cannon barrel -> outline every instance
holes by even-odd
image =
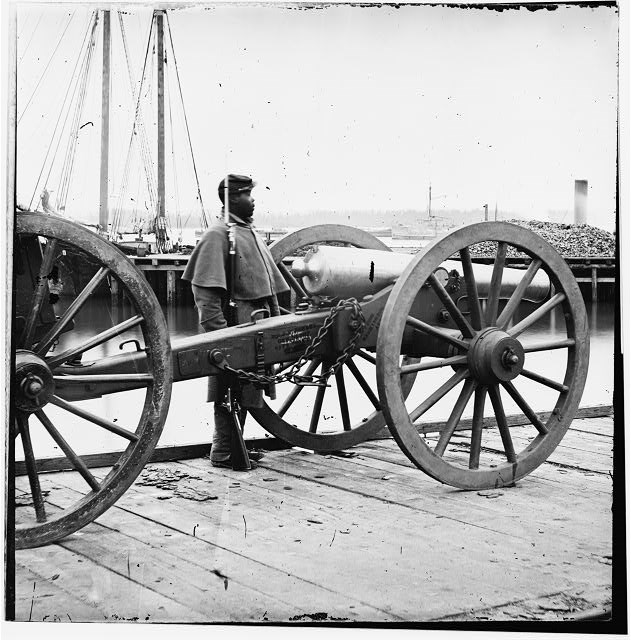
[[[413,259],[413,255],[378,250],[328,246],[315,246],[304,257],[295,259],[292,268],[293,275],[297,278],[302,278],[302,283],[308,294],[342,298],[354,297],[360,299],[367,295],[373,295],[395,281]],[[524,293],[523,299],[535,303],[543,302],[550,294],[550,281],[545,272],[539,271]],[[473,267],[480,298],[487,299],[494,266],[474,263]],[[523,276],[523,270],[514,268],[504,268],[499,299],[508,299]],[[448,273],[455,270],[462,276],[461,263],[457,260],[446,260],[437,270],[443,270]]]

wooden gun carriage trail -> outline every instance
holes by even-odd
[[[318,225],[285,236],[271,246],[272,254],[292,290],[281,301],[282,316],[271,318],[254,317],[250,323],[171,342],[165,319],[146,279],[118,249],[89,230],[56,216],[22,212],[17,215],[14,268],[17,289],[13,329],[16,348],[12,393],[16,418],[11,426],[13,436],[21,439],[30,495],[16,511],[16,548],[36,547],[57,541],[93,521],[115,503],[137,478],[156,446],[168,412],[172,383],[230,372],[244,382],[244,404],[259,424],[283,442],[317,452],[336,452],[364,442],[387,426],[403,454],[422,471],[442,483],[471,491],[511,486],[544,462],[559,444],[577,412],[588,369],[589,331],[583,299],[570,269],[550,245],[529,230],[501,222],[484,222],[457,229],[404,260],[368,233],[340,225]],[[43,470],[34,452],[31,432],[43,427],[79,474],[84,487],[80,497],[65,504],[50,504],[40,481]],[[64,433],[66,417],[115,434],[124,446],[106,475],[93,473]],[[75,331],[83,309],[99,296],[107,300],[115,282],[130,304],[110,314],[110,326]],[[136,393],[138,412],[117,420],[93,410],[90,400]],[[455,398],[449,417],[432,440],[426,438],[421,418],[452,391]],[[80,263],[91,270],[86,282],[76,281],[70,301],[54,293],[59,271],[76,276]],[[304,388],[314,384],[316,389],[312,410],[299,425],[286,416]],[[555,397],[543,418],[520,385],[525,380]],[[562,332],[534,341],[527,330],[553,315],[560,318]],[[528,437],[512,438],[506,403],[519,408],[529,429]],[[561,372],[531,369],[530,360],[536,364],[550,351],[565,354]],[[347,381],[359,386],[369,409],[362,415],[353,414]],[[475,263],[475,244],[495,242],[496,256],[492,265]],[[529,258],[528,268],[514,269],[506,266],[506,251],[513,245]],[[321,410],[327,393],[336,393],[340,411],[334,423]],[[488,431],[499,435],[500,447],[485,446]],[[413,387],[420,391],[423,401],[408,407]],[[305,253],[309,253],[289,267],[287,258]],[[462,416],[473,398],[472,418]],[[443,374],[438,386],[426,375]]]

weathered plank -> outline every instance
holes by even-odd
[[[423,576],[432,575],[432,604],[427,611],[444,611],[453,605],[441,604],[440,593],[455,582],[454,571],[461,573],[462,567],[454,566],[453,558],[463,550],[457,540],[467,540],[467,544],[482,549],[491,547],[501,563],[504,555],[516,565],[514,574],[510,576],[490,559],[491,571],[481,562],[472,564],[464,573],[467,587],[457,594],[449,594],[459,603],[477,604],[482,590],[485,602],[506,602],[506,589],[518,581],[526,592],[533,595],[532,586],[538,589],[541,580],[553,580],[558,588],[557,576],[544,556],[536,557],[530,541],[513,539],[510,545],[493,541],[494,534],[481,529],[477,534],[466,527],[467,533],[444,532],[445,521],[382,502],[380,512],[361,507],[361,496],[356,496],[358,505],[348,513],[347,497],[331,501],[333,513],[327,514],[321,505],[304,505],[303,496],[288,495],[279,484],[258,482],[263,486],[252,485],[250,493],[267,498],[254,510],[252,495],[243,496],[244,479],[239,481],[240,505],[234,495],[237,488],[233,486],[228,510],[222,509],[221,529],[214,527],[215,542],[247,554],[254,554],[288,572],[303,572],[305,579],[322,581],[329,586],[338,585],[340,597],[348,587],[348,577],[340,567],[347,567],[352,571],[356,596],[369,597],[381,602],[391,614],[377,619],[390,619],[397,611],[408,619],[418,619],[419,613],[407,602],[408,610],[397,610],[406,604],[406,594],[410,588],[423,589]],[[153,507],[155,518],[169,519],[171,524],[189,531],[201,520],[196,536],[208,536],[206,510],[214,503],[181,504],[181,499],[175,498],[161,504],[134,501],[131,507],[134,511]],[[247,539],[243,535],[241,517],[244,513],[248,523]],[[294,490],[305,484],[291,480]],[[393,537],[392,522],[397,522],[397,535]],[[339,533],[344,522],[349,534]],[[231,474],[233,485],[235,477],[243,478],[244,474]],[[284,523],[284,527],[273,530],[275,523]],[[294,542],[296,535],[301,535],[300,542]],[[302,512],[296,523],[291,520]],[[384,562],[393,558],[397,560],[389,564]],[[275,493],[278,499],[269,503]],[[121,502],[128,500],[127,493]],[[330,534],[337,530],[335,538]]]
[[[138,581],[131,581],[83,556],[54,544],[34,550],[16,551],[16,586],[22,579],[19,571],[22,566],[39,577],[41,583],[52,582],[55,575],[55,585],[72,597],[66,601],[61,600],[54,615],[64,619],[69,612],[74,621],[138,620],[161,621],[198,621],[202,619],[196,612],[157,593]],[[16,620],[28,620],[27,600],[18,602],[24,608],[16,611]],[[95,611],[91,616],[86,608],[69,611],[70,604],[77,599]],[[81,532],[74,534],[76,538],[89,537],[91,524]]]
[[[615,423],[616,419],[613,415],[608,417],[599,417],[583,420],[575,420],[571,423],[570,428],[571,431],[583,432],[595,434],[608,437],[613,437],[615,428]]]
[[[613,408],[611,404],[581,407],[577,410],[575,420],[592,418],[593,417],[607,417],[613,415]],[[419,433],[434,433],[439,432],[445,427],[445,420],[437,421],[422,421],[418,423],[418,429]],[[521,426],[531,424],[523,414],[512,414],[506,416],[506,422],[510,427]],[[472,418],[465,418],[460,421],[456,431],[465,430],[471,430]],[[382,439],[391,437],[388,427],[385,427],[370,439]],[[484,428],[497,427],[497,422],[495,418],[489,416],[484,418],[483,424]],[[549,410],[545,412],[535,412],[539,419],[545,424],[552,414]]]
[[[79,620],[87,620],[99,617],[103,620],[104,614],[90,603],[85,602],[66,591],[56,583],[60,575],[56,572],[44,577],[35,573],[22,563],[18,562],[16,568],[16,601],[15,605],[16,617],[17,621],[40,622],[46,621],[57,622],[71,622]],[[50,570],[56,571],[55,567],[51,565]]]
[[[608,479],[612,458],[611,439],[579,433],[567,434],[556,449],[549,457],[547,462],[548,468],[557,467],[580,470],[593,475],[601,475]],[[375,450],[372,443],[365,443],[356,451],[365,450],[372,450],[377,451],[379,456],[383,455],[392,462],[407,465],[412,464],[393,441],[383,441]],[[490,447],[501,454],[499,460],[503,461],[503,449],[498,431],[490,428],[483,433],[483,446]],[[518,450],[523,449],[529,439],[521,434],[526,433],[531,434],[527,427],[520,427],[511,429],[512,437]],[[461,447],[468,442],[468,436],[456,433],[452,439],[454,446]],[[611,485],[610,481],[600,482],[594,481],[597,486],[604,486],[609,492]],[[546,467],[542,465],[533,473],[546,475]],[[428,435],[428,442],[434,442],[436,438]]]
[[[455,537],[458,540],[462,540],[462,536],[454,536],[454,531],[445,530],[446,526],[444,520],[440,520],[439,525],[439,531],[435,533],[435,527],[429,525],[428,520],[423,520],[422,525],[418,521],[418,517],[411,515],[408,521],[403,513],[392,513],[387,526],[393,521],[397,523],[397,535],[401,532],[399,539],[403,541],[403,544],[409,544],[408,540],[403,532],[408,531],[408,527],[411,527],[412,531],[419,529],[419,524],[422,532],[422,537],[420,541],[422,547],[427,554],[432,556],[437,563],[435,554],[434,556],[431,543],[426,544],[428,538],[431,540],[435,534],[442,542],[439,557],[443,556],[448,559],[448,566],[445,570],[447,576],[453,576],[449,568],[452,567],[452,558],[456,556],[459,549],[450,548],[449,543],[444,542]],[[493,537],[483,532],[479,538],[469,530],[467,532],[467,542],[471,545],[475,547],[477,542],[478,549],[486,549],[489,545],[496,553],[500,547],[507,547],[501,543],[495,547],[492,542]],[[292,481],[293,489],[291,493],[293,499],[298,498],[302,501],[308,502],[310,497],[313,492],[304,482],[296,483]],[[278,492],[279,496],[282,495],[284,490],[280,483],[267,483],[265,488],[254,485],[251,486],[251,492],[263,491],[267,492],[274,491]],[[533,549],[535,544],[539,548],[541,544],[538,539],[534,544],[531,540],[523,545],[528,548],[528,556],[531,562],[537,563]],[[553,550],[549,548],[543,550],[543,557],[548,556],[560,550],[564,553],[568,551],[567,546],[571,546],[571,542],[566,539],[559,549]],[[482,574],[477,577],[478,582],[482,584],[486,583],[486,574],[488,570],[484,565],[484,561],[482,559],[478,568]],[[357,506],[354,510],[352,501],[348,502],[352,497],[344,499],[344,505],[352,509],[353,517],[357,520],[362,510]],[[578,558],[571,561],[580,563],[585,561],[586,565],[594,565],[594,560],[580,553]],[[331,500],[325,495],[321,495],[320,499],[325,498],[325,504],[321,505],[320,515],[330,508]],[[370,526],[370,531],[375,532],[377,525],[375,518],[369,517],[366,526]],[[549,565],[543,565],[539,570],[543,576],[549,569]],[[247,498],[244,502],[250,506],[253,502],[252,498],[249,494]],[[492,576],[495,584],[501,583],[502,579],[496,576]],[[515,547],[519,547],[519,542],[515,546],[514,541],[510,548],[514,551]],[[489,561],[492,565],[494,559],[492,553]],[[297,492],[301,490],[307,495],[299,495]],[[542,536],[538,530],[535,536]],[[602,569],[601,565],[597,565],[597,570]],[[321,492],[322,488],[318,488],[317,493]],[[287,501],[286,492],[283,498]],[[378,547],[376,545],[373,550],[377,551]],[[498,554],[502,555],[501,549]],[[240,485],[244,485],[243,480]],[[326,486],[324,490],[326,493]]]
[[[584,492],[588,491],[603,494],[602,499],[606,501],[611,496],[612,486],[612,481],[609,476],[548,464],[543,464],[526,477],[519,481],[517,485],[520,489],[532,484],[532,489],[543,495],[551,491],[563,501],[584,498]],[[389,464],[400,466],[407,469],[408,474],[422,473],[414,464],[388,443],[388,448],[384,447],[376,451],[365,444],[356,452],[364,464],[383,469],[385,473],[390,469]],[[459,494],[455,493],[454,498]]]
[[[612,443],[606,443],[601,447],[594,446],[591,450],[582,443],[574,440],[571,434],[568,439],[564,438],[561,443],[547,458],[547,463],[561,465],[568,468],[573,468],[607,476],[612,470]],[[514,435],[513,440],[516,449],[524,449],[530,440],[520,435]],[[504,451],[498,436],[494,442],[488,442],[487,445],[495,450]]]
[[[559,514],[554,503],[549,504],[549,514],[545,514],[538,502],[519,490],[513,492],[507,491],[504,498],[496,500],[487,500],[485,496],[449,490],[447,501],[442,494],[444,488],[428,480],[432,488],[441,493],[438,508],[443,508],[443,518],[465,518],[470,523],[484,522],[484,518],[492,523],[502,522],[493,526],[508,533],[511,522],[514,526],[513,535],[527,537],[531,540],[539,538],[541,532],[553,527],[567,528],[562,535],[570,538],[577,533],[576,541],[590,537],[590,526],[600,531],[610,517],[607,502],[600,510],[602,517],[588,517],[577,526],[576,517],[563,511]],[[429,495],[433,489],[424,488],[420,491],[412,492],[415,497],[408,500],[404,490],[412,484],[407,477],[398,485],[396,474],[380,474],[388,480],[379,484],[374,481],[369,486],[367,476],[360,478],[358,485],[354,485],[352,478],[359,475],[356,468],[352,468],[349,473],[343,473],[343,481],[339,480],[339,473],[332,470],[329,476],[325,477],[327,470],[323,468],[321,463],[311,469],[312,476],[308,476],[309,470],[299,469],[304,478],[311,477],[322,483],[340,483],[350,492],[353,486],[359,486],[358,491],[370,486],[369,492],[377,499],[384,496],[384,485],[393,490],[390,498],[402,500],[406,506],[428,509]],[[520,496],[522,504],[511,509],[514,495]],[[464,505],[461,512],[454,500],[461,500],[470,502]],[[480,507],[483,520],[476,519],[476,511]],[[567,506],[567,497],[563,497],[562,505]],[[595,546],[602,542],[596,535]],[[541,495],[535,497],[541,501]],[[343,461],[350,465],[351,461]],[[550,522],[550,514],[554,521]],[[477,500],[481,505],[475,505]]]
[[[167,551],[137,538],[101,525],[94,525],[89,550],[90,557],[97,558],[98,563],[123,576],[126,565],[129,578],[151,586],[152,590],[198,613],[205,621],[226,622],[245,620],[263,620],[266,614],[276,619],[279,610],[289,610],[288,603],[257,588],[256,583],[246,584],[247,573],[235,575],[231,569],[217,564],[216,549],[191,536],[179,534],[176,540],[168,542],[177,545],[184,538],[191,538],[196,542],[189,558],[174,555]],[[80,553],[85,553],[85,541],[72,538],[59,544],[65,548]],[[145,533],[157,542],[156,529],[146,522],[135,525],[140,529],[144,525]],[[107,520],[112,521],[112,516],[108,514]],[[190,558],[197,558],[193,563]]]
[[[461,612],[455,615],[444,616],[434,620],[438,622],[475,621],[509,621],[513,620],[528,621],[546,621],[563,622],[572,621],[580,617],[582,612],[594,613],[599,612],[611,611],[612,601],[610,584],[598,584],[585,589],[571,589],[555,594],[547,594],[543,598],[525,599],[490,608],[483,607]]]
[[[568,497],[562,486],[556,487],[554,491],[541,492],[541,486],[531,486],[525,481],[512,488],[502,489],[497,499],[488,500],[485,496],[488,492],[465,492],[441,485],[413,468],[409,468],[402,474],[396,466],[375,469],[365,465],[355,458],[335,460],[328,456],[291,456],[291,460],[274,466],[290,476],[298,475],[335,488],[357,493],[367,498],[380,499],[411,508],[418,508],[437,517],[469,524],[484,530],[495,531],[521,538],[538,537],[537,530],[547,528],[550,517],[559,518],[557,526],[563,530],[563,535],[575,539],[583,540],[587,531],[594,530],[598,533],[611,517],[609,495],[603,494],[603,501],[594,507],[567,514]],[[587,504],[588,499],[584,493],[573,496],[573,503],[580,499]],[[543,501],[553,513],[547,513],[542,507]],[[266,463],[266,470],[273,471],[271,463]],[[284,458],[290,455],[278,453]]]
[[[526,614],[544,617],[557,606],[558,594],[569,594],[583,611],[606,601],[611,583],[611,501],[607,476],[586,474],[546,463],[514,487],[495,492],[461,492],[440,484],[414,468],[391,440],[359,446],[355,457],[318,456],[297,450],[270,452],[258,469],[246,474],[211,467],[207,459],[152,465],[140,478],[143,483],[165,470],[175,478],[148,485],[138,483],[93,524],[57,545],[21,552],[21,615],[27,615],[29,570],[47,580],[53,575],[46,567],[62,566],[52,599],[91,605],[83,596],[89,589],[87,576],[94,570],[101,581],[116,580],[118,602],[141,599],[142,609],[128,605],[119,616],[162,615],[170,621],[207,620],[284,621],[323,612],[328,620],[406,621],[517,617],[521,601]],[[75,490],[85,488],[77,473],[57,473],[41,476],[50,500],[71,501]],[[97,616],[113,616],[105,600],[98,601]],[[598,456],[580,443],[569,455]],[[82,570],[86,573],[75,581],[69,579]]]
[[[198,550],[196,556],[198,564],[203,557],[210,558],[215,564],[198,566],[200,572],[211,573],[211,580],[218,581],[212,571],[215,567],[232,582],[243,576],[255,585],[261,585],[274,598],[280,601],[275,605],[268,602],[264,609],[252,607],[243,613],[243,620],[260,620],[266,611],[268,620],[279,619],[276,610],[284,604],[284,621],[293,615],[299,615],[324,610],[331,616],[353,619],[391,620],[399,618],[385,611],[367,605],[351,594],[337,592],[327,585],[319,586],[310,576],[299,578],[291,573],[292,561],[276,569],[274,565],[274,553],[279,554],[279,533],[275,530],[269,535],[263,536],[267,553],[260,550],[261,532],[269,528],[268,516],[270,509],[269,501],[260,511],[258,520],[252,509],[239,510],[231,500],[228,508],[218,508],[218,503],[196,503],[175,496],[167,502],[158,500],[152,493],[159,496],[166,493],[154,487],[136,494],[132,491],[125,495],[117,505],[98,520],[109,522],[129,505],[128,514],[140,512],[147,521],[136,526],[139,535],[147,535],[149,530],[153,531],[160,521],[169,521],[171,537],[178,533],[190,537],[199,544],[211,545],[213,549],[201,556]],[[311,525],[305,521],[301,535],[306,548]],[[226,620],[214,611],[208,611],[209,620]],[[180,547],[181,537],[168,541],[170,548]],[[256,549],[257,561],[249,556],[252,549]],[[122,540],[116,548],[128,548]],[[251,581],[253,574],[261,577]],[[90,547],[90,552],[102,556]],[[317,566],[317,558],[310,561]],[[82,539],[78,544],[86,546]],[[242,598],[245,603],[252,599]],[[243,520],[243,510],[247,519]],[[183,557],[178,548],[178,556]]]
[[[104,514],[93,527],[99,527],[86,545],[86,539],[73,536],[59,543],[62,547],[93,555],[98,563],[107,563],[109,568],[120,574],[127,566],[133,578],[141,571],[145,582],[152,585],[153,589],[176,601],[184,600],[191,608],[203,614],[208,621],[283,619],[310,611],[314,606],[321,610],[326,606],[330,616],[335,615],[339,606],[330,607],[337,595],[349,619],[378,616],[379,612],[346,594],[336,594],[309,581],[301,580],[230,550],[214,542],[209,541],[209,537],[225,537],[221,528],[225,520],[222,515],[213,532],[206,523],[193,525],[191,531],[185,532],[161,524],[149,516],[140,517],[130,510],[115,507]],[[154,516],[160,517],[172,503],[154,504]],[[243,522],[237,523],[240,528],[230,532],[227,538],[244,536]],[[250,523],[252,528],[256,540],[256,524]],[[199,520],[199,513],[193,513],[194,517]],[[253,572],[258,578],[252,581]],[[205,532],[206,538],[200,536]]]

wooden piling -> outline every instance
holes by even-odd
[[[166,272],[167,280],[166,286],[167,288],[167,304],[171,305],[175,304],[177,299],[176,290],[176,272],[173,270],[169,270]]]
[[[117,307],[121,303],[122,293],[120,289],[118,280],[113,277],[110,280],[110,286],[112,305]]]

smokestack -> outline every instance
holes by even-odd
[[[574,220],[575,224],[585,224],[587,221],[587,200],[588,180],[575,180],[574,216]]]

